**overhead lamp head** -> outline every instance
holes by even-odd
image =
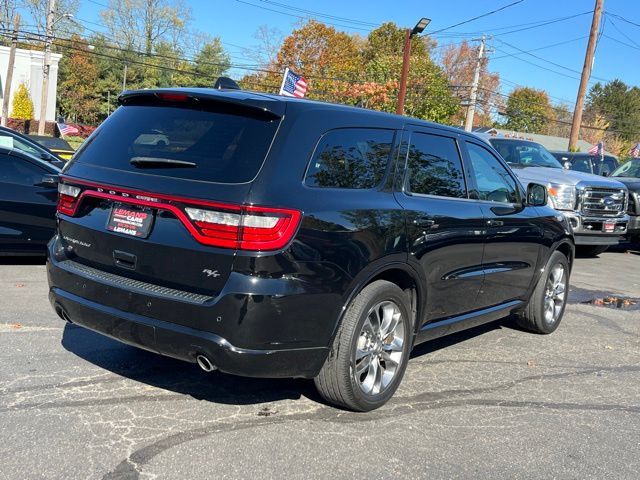
[[[422,17],[419,21],[415,26],[411,32],[412,36],[423,32],[430,22],[431,20],[428,18]]]

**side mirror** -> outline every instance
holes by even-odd
[[[530,183],[527,188],[527,204],[531,206],[543,206],[547,205],[548,201],[548,192],[546,187],[540,184]]]
[[[572,166],[572,163],[568,160],[563,163],[564,170],[565,169],[570,170]]]
[[[56,187],[59,182],[59,176],[56,174],[47,174],[42,177],[40,181],[36,183],[37,186],[52,187]]]

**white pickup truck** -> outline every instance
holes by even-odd
[[[596,255],[605,251],[609,246],[618,244],[627,229],[629,218],[626,212],[629,192],[624,184],[610,178],[566,169],[559,162],[545,147],[535,142],[516,138],[479,136],[492,145],[511,167],[525,188],[531,183],[539,183],[547,186],[550,200],[554,208],[564,214],[568,219],[573,229],[577,251],[586,255]]]

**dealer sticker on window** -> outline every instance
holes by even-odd
[[[146,238],[149,234],[153,220],[153,214],[151,210],[147,209],[140,209],[133,207],[117,204],[113,206],[106,229],[111,231],[124,234],[142,238]]]

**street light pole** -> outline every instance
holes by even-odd
[[[38,135],[43,135],[45,131],[47,106],[48,100],[49,77],[51,60],[51,48],[53,27],[55,11],[55,6],[56,0],[48,0],[48,7],[46,21],[46,31],[44,57],[43,73],[39,120],[38,131]]]
[[[405,41],[403,49],[403,61],[396,111],[397,114],[402,115],[404,111],[405,98],[406,94],[406,85],[408,76],[411,46],[411,41],[412,37],[422,32],[430,22],[430,19],[426,18],[421,18],[414,28],[406,30]]]

